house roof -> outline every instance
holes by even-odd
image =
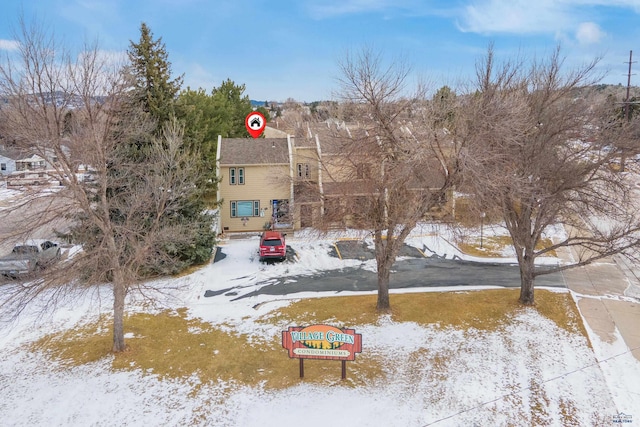
[[[335,182],[331,181],[323,183],[323,191],[326,196],[335,196],[358,195],[368,195],[376,193],[375,187],[375,183],[371,181],[353,180],[354,181]]]
[[[240,165],[283,164],[289,164],[289,151],[287,142],[287,138],[223,138],[221,141],[220,154],[220,165]]]
[[[287,132],[283,130],[277,128],[277,123],[275,126],[271,124],[269,124],[265,127],[264,134],[265,138],[287,137]]]
[[[316,147],[316,142],[315,138],[295,137],[294,140],[295,146],[299,148],[311,148],[315,149]]]
[[[24,157],[27,154],[22,150],[16,148],[10,147],[12,148],[4,147],[0,146],[0,156],[10,159],[14,160],[18,160]]]
[[[44,161],[44,159],[36,154],[32,154],[30,157],[26,157],[16,160],[16,162],[24,162],[28,163],[33,162],[40,162]]]
[[[412,190],[432,189],[431,190],[440,188],[445,185],[445,176],[444,171],[438,160],[434,158],[430,158],[423,161],[418,161],[407,166],[411,168],[411,178],[405,181],[406,187]],[[380,184],[372,180],[351,179],[351,180],[337,182],[333,181],[327,181],[323,182],[323,188],[324,194],[328,196],[345,195],[365,195],[377,193],[377,189]]]

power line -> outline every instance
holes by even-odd
[[[428,423],[423,425],[423,427],[431,426],[450,419],[465,413],[473,411],[506,398],[520,393],[524,391],[531,390],[531,386],[527,387],[524,387],[518,390],[499,396],[494,399],[483,402],[475,406],[458,412]],[[640,346],[626,350],[627,351],[614,355],[587,365],[556,376],[543,381],[538,384],[546,384],[563,378],[569,375],[600,365],[600,364],[640,349]]]

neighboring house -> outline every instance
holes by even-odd
[[[30,171],[43,171],[51,167],[48,161],[36,154],[32,154],[19,149],[11,148],[0,146],[0,174],[6,176],[15,172]]]
[[[367,163],[355,164],[347,163],[338,142],[341,138],[352,138],[365,131],[354,126],[351,130],[344,124],[325,123],[313,125],[299,126],[294,130],[296,137],[289,135],[285,138],[258,138],[218,139],[218,176],[221,180],[218,189],[220,221],[223,232],[258,231],[270,226],[274,228],[295,229],[319,226],[324,219],[329,218],[331,212],[345,212],[344,216],[332,226],[358,226],[361,220],[360,213],[373,191],[370,176],[377,167]],[[408,185],[417,191],[436,189],[444,182],[439,163],[434,158],[432,167],[427,168]],[[439,218],[451,213],[453,198],[451,192],[441,202],[442,208],[435,209],[429,214]]]
[[[17,150],[13,149],[5,148],[4,146],[0,146],[0,175],[6,176],[16,171],[16,161],[22,158],[23,153]]]
[[[370,178],[379,170],[379,165],[365,162],[354,162],[354,155],[345,155],[342,142],[346,139],[368,138],[367,132],[357,125],[348,125],[343,122],[328,121],[321,123],[297,125],[293,130],[298,137],[292,138],[294,158],[294,196],[296,203],[293,210],[295,228],[314,227],[321,225],[335,227],[356,227],[367,226],[369,219],[364,216],[365,206],[370,203],[371,197],[376,191],[376,182]],[[420,192],[427,191],[437,193],[444,183],[443,171],[438,159],[432,158],[427,166],[419,170],[408,184],[410,189]],[[453,214],[453,190],[449,190],[446,195],[438,199],[438,205],[425,215],[434,218],[443,218]]]
[[[277,128],[278,124],[276,121],[275,123],[271,124],[272,123],[266,125],[263,134],[265,138],[286,138],[289,134],[285,131],[281,130]]]
[[[54,164],[48,160],[32,152],[26,150],[0,145],[0,176],[6,179],[6,185],[18,187],[33,185],[42,185],[60,181],[51,178],[56,175],[53,173]],[[57,159],[51,151],[51,157],[47,152],[47,157],[51,158],[54,163]]]
[[[293,141],[294,153],[292,165],[293,170],[294,196],[295,204],[292,210],[294,218],[294,228],[298,228],[313,227],[317,225],[322,214],[323,174],[323,168],[321,163],[322,153],[320,142],[317,136],[306,138],[291,138]]]
[[[35,154],[16,160],[15,164],[16,166],[16,171],[44,171],[47,167],[47,163],[45,159]]]

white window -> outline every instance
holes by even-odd
[[[231,201],[230,205],[231,209],[231,217],[245,217],[260,216],[260,201],[256,200],[252,201]]]
[[[310,177],[310,173],[309,164],[305,163],[298,163],[297,166],[297,174],[298,178],[303,178],[307,179]]]
[[[234,168],[229,168],[229,181],[230,185],[234,185],[238,184],[242,185],[245,183],[245,179],[244,168],[238,168],[232,167]]]

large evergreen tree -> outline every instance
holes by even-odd
[[[174,102],[182,84],[182,76],[171,80],[171,64],[168,59],[168,54],[162,38],[154,39],[150,28],[143,22],[140,28],[140,39],[138,43],[131,41],[131,45],[127,53],[130,63],[131,83],[134,89],[132,93],[133,101],[139,103],[146,112],[156,121],[158,131],[174,114]]]
[[[148,165],[147,171],[150,176],[160,171],[153,170],[149,163],[154,146],[154,140],[163,135],[163,130],[169,125],[174,128],[176,119],[175,106],[178,92],[181,86],[182,77],[172,79],[168,54],[161,38],[154,39],[151,29],[143,22],[140,29],[140,39],[138,43],[132,42],[128,52],[130,63],[127,69],[130,84],[132,88],[128,93],[128,102],[123,105],[120,114],[120,123],[125,124],[129,127],[132,116],[139,123],[152,123],[147,129],[129,135],[123,143],[119,150],[121,156],[125,156],[131,164]],[[183,245],[166,242],[159,245],[157,249],[162,256],[175,261],[161,266],[155,265],[145,270],[150,274],[158,274],[173,273],[184,266],[205,261],[210,255],[215,237],[210,226],[212,220],[204,212],[206,207],[202,192],[203,188],[198,185],[198,191],[189,192],[189,197],[179,199],[180,207],[159,220],[163,226],[172,227],[181,223],[203,224],[198,233],[189,244]],[[110,167],[108,172],[112,177],[113,184],[109,190],[109,196],[115,199],[126,199],[132,193],[128,190],[136,185],[136,181],[144,178],[128,172],[129,164],[124,161]],[[193,159],[200,159],[201,153],[200,147],[195,147],[187,141],[181,146],[181,150],[188,151]],[[115,222],[124,222],[130,214],[125,209],[113,209],[111,214]],[[196,176],[203,176],[200,161],[190,163],[189,167],[201,171]],[[149,218],[153,216],[152,206],[149,206]],[[123,207],[132,203],[123,203]]]
[[[207,194],[209,201],[214,199],[217,180],[215,173],[216,152],[218,135],[228,138],[249,137],[245,127],[245,118],[252,110],[251,103],[248,96],[244,95],[245,85],[236,85],[232,80],[228,79],[217,88],[213,88],[210,94],[206,93],[204,89],[193,90],[189,88],[181,92],[176,101],[176,115],[185,125],[185,143],[191,149],[199,151],[202,161],[201,167],[205,170],[204,181],[200,184]]]
[[[248,137],[244,121],[246,116],[253,110],[248,95],[244,95],[245,88],[245,84],[237,85],[231,80],[227,79],[219,87],[212,90],[213,107],[215,112],[214,128],[216,133],[229,138],[244,137]]]

